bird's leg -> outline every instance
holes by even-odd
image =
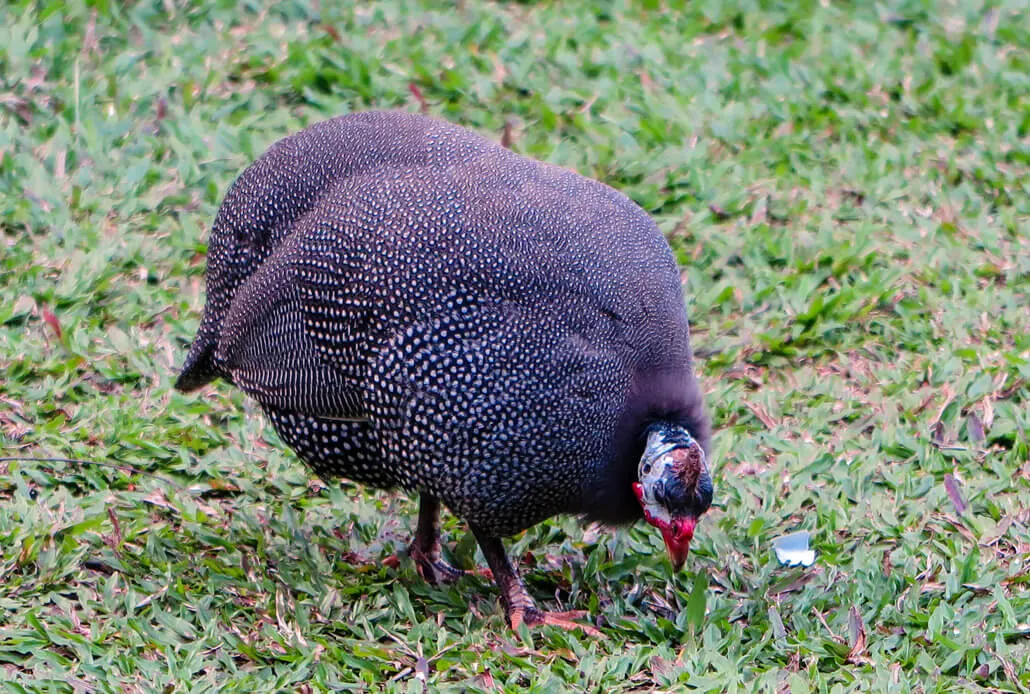
[[[409,546],[409,553],[423,579],[432,584],[453,582],[470,572],[453,567],[441,557],[439,518],[439,501],[434,497],[422,493],[421,497],[416,532]]]
[[[539,609],[528,592],[520,575],[509,559],[500,538],[492,536],[472,527],[473,532],[493,573],[494,579],[500,590],[507,620],[512,629],[517,629],[522,622],[532,626],[548,624],[568,629],[580,628],[588,635],[598,637],[603,636],[602,632],[593,627],[574,621],[588,616],[586,611],[559,612],[546,612]]]

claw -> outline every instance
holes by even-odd
[[[436,553],[424,553],[414,541],[409,548],[409,554],[415,563],[417,571],[426,582],[435,585],[442,583],[453,583],[472,572],[456,568],[438,556],[432,556]]]
[[[550,625],[568,630],[580,629],[589,636],[597,638],[605,638],[600,630],[575,620],[585,618],[588,613],[583,611],[547,613],[537,608],[524,583],[509,559],[500,538],[485,532],[475,526],[470,526],[491,569],[494,579],[500,590],[507,620],[512,629],[516,630],[524,623],[529,626]]]
[[[603,632],[596,628],[578,621],[587,618],[589,613],[586,611],[570,611],[566,612],[543,612],[543,624],[559,627],[567,630],[580,629],[587,635],[594,638],[605,638]]]
[[[407,552],[415,563],[417,571],[426,582],[435,585],[442,583],[453,583],[467,575],[475,575],[492,580],[494,574],[488,569],[463,570],[452,566],[441,557],[439,521],[439,500],[427,495],[421,495],[418,522],[416,530]],[[396,559],[391,557],[395,562],[392,566],[396,566]]]
[[[579,621],[588,617],[589,613],[584,610],[561,612],[548,612],[533,608],[516,607],[512,609],[509,615],[509,621],[513,630],[517,630],[524,621],[529,626],[551,625],[567,630],[580,629],[587,635],[594,638],[605,638],[604,634],[599,629]]]

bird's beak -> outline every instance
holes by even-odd
[[[696,519],[688,517],[675,519],[667,525],[661,528],[662,533],[674,570],[679,571],[686,560],[696,524]]]

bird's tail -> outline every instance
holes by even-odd
[[[190,348],[181,371],[174,385],[175,389],[185,393],[195,390],[218,378],[221,374],[215,362],[215,354],[218,342],[216,338],[202,326]]]

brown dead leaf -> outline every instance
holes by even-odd
[[[584,102],[577,110],[578,113],[588,113],[592,107],[599,97],[598,93],[594,93],[591,97]]]
[[[1016,381],[1006,388],[998,390],[995,395],[995,399],[1002,400],[1009,398],[1025,385],[1025,381],[1021,379],[1017,379]]]
[[[429,112],[429,106],[420,88],[413,82],[408,84],[409,91],[417,101],[419,105],[421,113],[426,114]]]
[[[209,482],[210,489],[219,491],[232,492],[239,492],[240,488],[230,481],[219,478],[212,478]]]
[[[973,545],[977,545],[979,542],[978,538],[970,531],[962,521],[955,517],[944,513],[934,514],[952,526],[957,531],[968,541]]]
[[[9,93],[0,95],[0,104],[10,108],[20,120],[22,125],[31,125],[32,121],[33,110],[29,101],[12,93]]]
[[[342,38],[338,30],[330,24],[323,24],[322,29],[336,42],[340,42]]]
[[[815,571],[810,571],[801,574],[794,580],[781,586],[774,587],[772,591],[772,596],[779,596],[788,593],[796,592],[800,590],[814,577],[819,573]]]
[[[419,649],[419,654],[416,660],[415,669],[415,678],[421,682],[424,691],[428,691],[429,662],[428,662],[421,652],[421,646]]]
[[[944,401],[938,411],[934,421],[939,423],[946,409],[954,398],[955,394],[948,384],[944,384],[941,389],[945,397]]]
[[[110,545],[115,554],[119,554],[119,548],[123,542],[123,537],[119,522],[113,508],[107,507],[107,514],[112,524],[114,533],[113,538],[113,544]]]
[[[868,661],[866,654],[866,648],[867,640],[864,622],[860,613],[856,606],[852,605],[849,610],[849,640],[850,650],[847,657],[847,661],[853,664],[860,664]]]
[[[84,57],[96,52],[100,46],[96,34],[96,29],[98,10],[94,7],[90,15],[85,31],[84,35],[81,41],[81,50],[80,55]]]
[[[655,674],[664,676],[669,674],[673,669],[673,664],[660,656],[653,656],[649,663],[651,672]]]
[[[763,424],[767,429],[772,430],[778,427],[778,423],[761,404],[750,402],[746,402],[747,406]]]
[[[492,77],[497,84],[503,84],[508,74],[508,72],[499,56],[495,53],[490,53],[493,66]]]
[[[169,502],[163,490],[159,488],[155,488],[152,492],[143,498],[143,501],[158,507],[161,508],[172,511],[176,511],[175,506]]]
[[[513,142],[513,128],[511,119],[505,119],[501,141],[501,145],[510,150]]]
[[[927,394],[916,408],[913,409],[912,414],[917,415],[922,413],[931,403],[936,396],[936,393],[932,392]]]
[[[42,311],[42,317],[44,321],[53,331],[58,339],[61,339],[62,335],[62,329],[59,321],[55,314],[45,307]]]
[[[724,373],[724,377],[729,380],[736,380],[745,382],[755,389],[762,388],[763,382],[758,376],[761,371],[751,366],[745,366],[743,367],[733,368]]]
[[[953,475],[949,473],[944,476],[945,489],[955,508],[957,513],[961,515],[966,510],[967,505],[962,496],[960,481]]]
[[[768,196],[763,197],[755,200],[752,213],[749,219],[749,226],[755,226],[766,223],[768,218],[767,214],[768,208]]]
[[[967,432],[971,441],[975,443],[981,443],[986,439],[984,426],[976,412],[970,411],[966,418]]]
[[[709,203],[708,208],[715,218],[719,221],[724,221],[730,218],[731,214],[726,211],[725,209],[714,203]]]
[[[993,427],[994,417],[994,413],[993,402],[990,396],[985,396],[982,402],[984,415],[983,418],[983,424],[985,429],[989,431]]]

